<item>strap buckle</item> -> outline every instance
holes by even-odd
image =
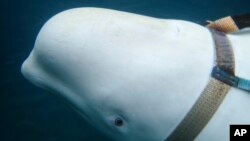
[[[212,77],[214,77],[216,79],[221,81],[224,82],[224,83],[234,87],[238,87],[239,79],[240,78],[233,76],[235,75],[232,75],[216,66],[215,66],[212,71],[212,75],[211,73]]]
[[[212,72],[211,76],[216,79],[228,85],[244,90],[250,92],[250,80],[249,80],[242,78],[236,76],[231,74],[226,71],[225,72],[222,68],[221,70],[218,66],[215,66],[212,71]]]

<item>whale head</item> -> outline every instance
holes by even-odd
[[[34,84],[49,91],[67,100],[74,109],[81,114],[83,118],[96,128],[105,133],[116,140],[125,141],[163,141],[171,132],[187,112],[204,87],[208,79],[213,60],[210,35],[206,29],[198,25],[184,21],[166,20],[153,18],[129,13],[97,8],[78,8],[62,12],[51,18],[42,28],[37,37],[34,48],[23,64],[21,70],[23,75]],[[193,32],[182,32],[188,29]],[[198,42],[193,42],[194,38]],[[202,46],[204,48],[196,48]]]

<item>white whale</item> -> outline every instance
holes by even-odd
[[[37,37],[34,48],[23,64],[21,70],[23,75],[34,84],[59,95],[66,99],[82,116],[96,128],[118,141],[164,141],[184,117],[195,102],[208,82],[215,59],[214,42],[208,29],[202,26],[187,21],[159,19],[130,13],[98,8],[77,8],[62,12],[51,18],[43,27]],[[232,88],[215,114],[208,124],[197,137],[196,141],[224,141],[229,140],[229,124],[250,124],[250,94],[238,89]],[[235,34],[227,35],[234,49],[236,62],[236,75],[250,79],[250,31],[246,29]]]

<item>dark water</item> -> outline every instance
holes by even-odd
[[[182,19],[197,22],[201,22],[207,19],[213,20],[228,15],[250,12],[250,0],[213,0],[209,1],[201,0],[116,0],[9,0],[5,0],[0,3],[1,9],[0,16],[0,31],[1,35],[0,58],[1,65],[0,72],[1,79],[0,84],[0,141],[112,141],[84,122],[81,117],[59,98],[33,86],[21,76],[20,71],[21,64],[28,55],[32,48],[37,34],[42,26],[50,17],[59,12],[70,8],[81,7],[101,7],[114,9],[162,18],[167,18]]]

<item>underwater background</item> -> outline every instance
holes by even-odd
[[[198,23],[202,23],[206,20],[215,20],[228,15],[233,15],[237,14],[250,13],[250,0],[161,0],[1,0],[0,5],[0,29],[1,36],[0,53],[0,60],[1,64],[0,69],[0,141],[113,141],[102,134],[87,123],[60,98],[36,87],[21,76],[20,69],[21,65],[32,49],[37,35],[40,29],[45,22],[54,15],[64,10],[79,7],[100,7],[113,9],[161,18],[179,19],[191,21]]]

